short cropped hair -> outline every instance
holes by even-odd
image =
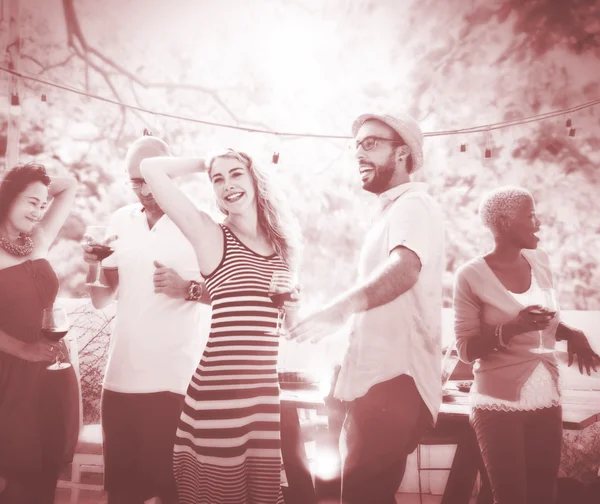
[[[132,164],[139,165],[143,159],[153,157],[166,156],[170,156],[170,150],[167,144],[162,140],[153,136],[144,136],[139,138],[130,145],[127,152],[125,165],[128,170]]]
[[[505,217],[514,218],[519,208],[524,201],[533,200],[532,194],[525,189],[515,186],[504,186],[491,191],[485,194],[481,202],[479,209],[479,213],[483,223],[492,233],[495,237],[499,232],[501,217]]]

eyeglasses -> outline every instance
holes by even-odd
[[[362,140],[356,142],[355,147],[356,152],[361,146],[366,151],[370,151],[377,147],[379,141],[386,141],[394,143],[398,143],[402,144],[405,143],[401,140],[396,140],[388,138],[381,137],[375,136],[367,136]]]
[[[128,181],[127,180],[127,184],[130,188],[135,189],[141,189],[146,182],[145,180],[141,179],[132,179]]]

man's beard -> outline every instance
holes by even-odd
[[[368,162],[368,165],[375,169],[372,173],[372,179],[365,183],[363,183],[363,189],[367,191],[378,195],[384,192],[389,188],[389,184],[394,174],[394,167],[391,161],[389,161],[384,165],[376,165]]]

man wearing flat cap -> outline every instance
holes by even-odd
[[[365,114],[357,118],[352,127],[362,188],[378,196],[380,211],[367,234],[360,256],[357,285],[338,297],[329,305],[301,321],[291,329],[291,338],[316,341],[333,332],[349,318],[353,317],[348,347],[339,375],[334,394],[347,408],[340,438],[342,462],[342,503],[347,504],[393,504],[405,470],[407,456],[414,450],[422,433],[435,423],[441,402],[441,322],[444,233],[442,213],[423,183],[411,182],[411,176],[423,166],[423,136],[417,123],[407,115]]]

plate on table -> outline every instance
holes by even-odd
[[[456,389],[462,392],[469,392],[473,384],[473,380],[469,380],[465,381],[460,381],[456,382]]]

